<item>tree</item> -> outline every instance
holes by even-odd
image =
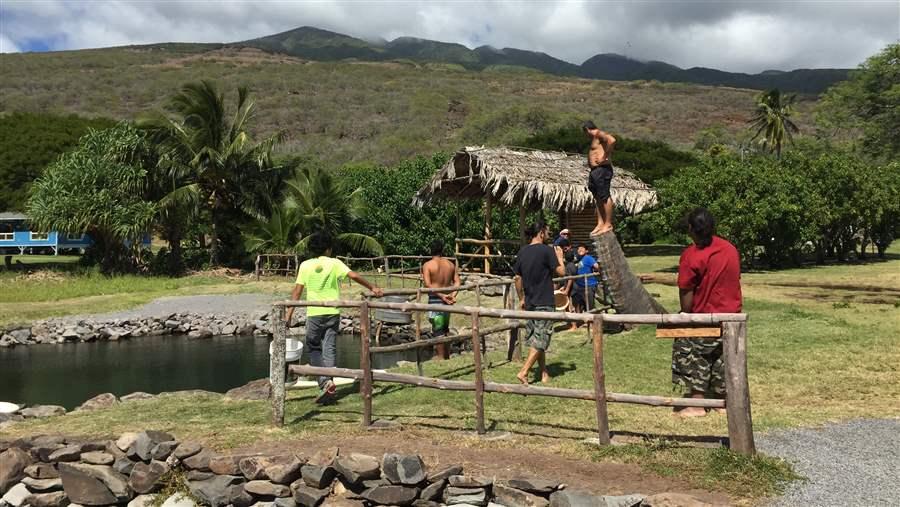
[[[182,203],[197,202],[209,212],[210,228],[210,263],[217,266],[220,262],[221,240],[227,218],[251,203],[246,190],[257,186],[258,182],[267,178],[267,171],[272,170],[271,154],[274,147],[284,137],[280,132],[254,145],[247,130],[252,119],[254,104],[246,87],[239,87],[236,107],[232,119],[227,116],[224,95],[218,92],[214,84],[208,81],[186,84],[171,100],[170,107],[177,117],[170,119],[159,113],[139,119],[138,126],[149,131],[159,153],[159,169],[175,180],[181,180],[185,183],[172,191],[169,200]]]
[[[900,71],[900,42],[886,46],[884,50],[868,59],[850,74],[850,78],[829,88],[823,97],[816,118],[820,126],[835,132],[842,130],[862,131],[862,145],[871,156],[887,160],[900,156]]]
[[[793,113],[793,103],[796,97],[795,95],[784,96],[778,89],[772,89],[761,93],[757,98],[756,115],[750,120],[751,128],[756,130],[752,137],[753,141],[764,134],[759,143],[775,152],[777,157],[780,158],[784,141],[793,142],[793,133],[799,133],[798,127],[791,121],[790,117]]]
[[[101,118],[85,118],[74,115],[65,116],[45,113],[16,112],[11,114],[0,116],[0,211],[22,210],[25,206],[31,183],[40,176],[46,166],[50,164],[63,153],[75,147],[81,137],[88,133],[89,129],[101,129],[113,127],[116,123],[112,120]]]
[[[304,236],[302,218],[296,208],[280,205],[276,205],[271,208],[270,216],[259,216],[252,220],[242,229],[246,250],[253,253],[274,254],[289,254],[298,253],[301,249],[300,239]]]
[[[296,250],[301,252],[305,251],[309,236],[316,231],[326,232],[337,241],[337,250],[344,251],[383,255],[383,248],[375,238],[365,234],[354,232],[354,225],[365,215],[367,207],[362,194],[362,188],[349,186],[329,172],[318,168],[304,167],[296,172],[294,177],[287,182],[287,193],[284,204],[286,211],[277,214],[281,217],[291,217],[287,211],[295,213],[299,219],[302,236],[297,243]]]
[[[143,235],[148,232],[157,209],[154,203],[144,199],[146,171],[138,165],[123,161],[142,141],[140,133],[125,123],[111,129],[89,132],[74,150],[61,156],[45,170],[43,175],[33,183],[31,196],[26,207],[32,225],[42,230],[55,230],[61,233],[76,234],[88,233],[94,242],[93,250],[101,259],[101,271],[107,274],[118,271],[126,271],[135,267]]]

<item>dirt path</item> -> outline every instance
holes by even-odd
[[[693,488],[679,481],[654,474],[635,465],[608,463],[599,463],[551,454],[537,453],[532,449],[504,449],[457,446],[441,444],[425,437],[411,435],[406,431],[374,432],[360,436],[335,437],[312,437],[285,443],[260,444],[235,450],[234,454],[260,452],[282,452],[290,450],[309,455],[326,448],[338,446],[341,453],[357,452],[379,457],[386,452],[419,454],[432,470],[455,464],[463,465],[467,474],[492,476],[498,479],[506,479],[518,476],[529,476],[559,480],[571,488],[588,491],[601,495],[618,495],[638,493],[648,495],[666,492],[685,493],[715,505],[731,505],[732,501],[727,495]]]

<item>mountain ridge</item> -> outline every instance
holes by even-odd
[[[755,74],[732,72],[698,66],[685,69],[666,62],[653,60],[643,61],[614,53],[598,53],[578,65],[542,52],[512,48],[497,48],[485,45],[471,49],[462,44],[405,36],[374,42],[311,26],[303,26],[286,31],[258,38],[226,44],[230,46],[249,47],[319,61],[331,61],[349,59],[376,61],[404,59],[425,62],[457,64],[471,70],[480,70],[493,65],[509,65],[526,67],[555,75],[618,81],[651,80],[756,89],[779,88],[784,91],[818,94],[837,82],[846,79],[851,69],[820,69],[768,70]]]

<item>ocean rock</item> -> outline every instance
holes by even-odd
[[[207,472],[196,470],[189,470],[185,475],[186,480],[191,481],[202,481],[207,480],[215,476],[215,474],[211,472]]]
[[[116,459],[111,454],[100,451],[83,452],[80,457],[81,461],[89,464],[102,465],[112,465]]]
[[[161,442],[155,445],[151,451],[151,459],[156,460],[165,460],[173,453],[174,449],[178,447],[179,443],[178,441],[173,440],[169,441]]]
[[[299,505],[303,507],[317,507],[327,495],[331,492],[331,488],[321,489],[314,488],[304,485],[306,484],[298,484],[296,488],[293,489],[293,500]]]
[[[360,496],[373,503],[381,505],[409,506],[417,498],[419,491],[417,488],[398,485],[384,485],[365,490]]]
[[[272,497],[286,497],[292,495],[289,487],[284,485],[278,484],[265,480],[253,480],[248,482],[244,486],[244,488],[248,493],[259,496]]]
[[[79,464],[75,463],[60,463],[59,470],[65,492],[72,502],[83,505],[105,505],[125,502],[131,499],[132,493],[126,477],[107,466]]]
[[[111,393],[103,393],[92,398],[86,401],[74,410],[77,411],[88,411],[108,408],[118,404],[119,402],[118,398]]]
[[[115,442],[116,447],[123,452],[127,452],[130,447],[136,441],[138,437],[138,433],[134,432],[126,432],[121,435]]]
[[[155,396],[151,394],[144,392],[138,391],[122,396],[120,399],[121,402],[137,401],[151,399],[155,398]]]
[[[415,485],[425,481],[426,477],[425,465],[421,458],[417,455],[384,454],[381,469],[383,477],[394,484],[411,485]]]
[[[447,505],[468,504],[479,506],[486,506],[488,498],[486,490],[481,488],[470,488],[454,487],[450,486],[444,490],[444,501]]]
[[[550,507],[606,507],[606,503],[603,498],[586,492],[569,489],[554,492],[550,496]]]
[[[206,449],[202,449],[199,453],[182,460],[182,464],[188,469],[204,471],[209,471],[209,466],[210,460],[215,456],[212,452]]]
[[[642,505],[649,507],[709,507],[711,504],[701,501],[690,495],[677,493],[662,493],[650,496],[644,499]]]
[[[333,465],[335,460],[339,454],[339,447],[333,447],[317,451],[310,459],[309,457],[308,464],[324,467],[328,467]]]
[[[199,453],[203,448],[201,444],[197,442],[187,441],[188,442],[183,442],[174,450],[173,454],[177,459],[182,460],[186,459]]]
[[[282,469],[275,469],[281,465],[285,465],[289,468],[297,463],[298,459],[294,456],[289,454],[284,455],[266,456],[259,455],[246,457],[240,461],[240,469],[244,476],[249,480],[264,480],[271,479],[266,470],[272,469],[279,473],[283,473]]]
[[[265,469],[265,473],[271,481],[277,484],[289,484],[301,477],[301,469],[303,462],[295,456],[289,456],[285,461],[272,464]]]
[[[449,479],[449,477],[458,475],[462,475],[463,467],[460,465],[452,465],[434,473],[429,474],[427,478],[428,482],[436,482]]]
[[[444,488],[446,487],[447,481],[445,478],[440,480],[432,483],[422,490],[420,495],[420,499],[428,501],[435,501],[440,499],[442,495]]]
[[[24,470],[25,475],[34,479],[54,479],[59,477],[57,470],[52,465],[44,463],[37,463],[39,464],[28,465]]]
[[[289,496],[290,497],[276,498],[274,502],[274,507],[297,507],[297,504],[293,497]]]
[[[49,454],[47,461],[52,462],[73,462],[79,460],[81,453],[81,445],[67,445]]]
[[[40,418],[64,415],[66,411],[65,407],[54,405],[37,405],[26,408],[19,411],[19,414],[27,418]]]
[[[238,476],[230,476],[218,475],[204,481],[197,481],[188,483],[191,493],[205,504],[212,507],[220,507],[231,504],[236,492],[232,486],[243,484],[243,478]]]
[[[557,481],[550,481],[542,479],[532,478],[524,478],[520,477],[506,480],[504,485],[533,494],[540,495],[548,495],[557,490],[561,484]]]
[[[188,333],[188,337],[192,339],[203,339],[212,337],[213,335],[212,331],[209,328],[203,327],[193,330]]]
[[[379,477],[379,462],[375,457],[354,453],[346,456],[338,456],[335,462],[334,467],[340,475],[344,477],[349,483],[358,483],[363,480],[370,479],[374,479]]]
[[[220,475],[241,475],[239,463],[246,456],[236,455],[229,455],[227,456],[216,456],[210,459],[209,464],[209,470],[213,473]]]
[[[330,466],[323,466],[307,464],[301,467],[301,473],[303,482],[308,486],[317,489],[321,489],[330,485],[333,481],[336,475],[336,470]]]
[[[0,499],[7,504],[13,507],[21,507],[27,498],[32,494],[23,483],[18,483],[11,487]]]
[[[602,498],[605,503],[605,507],[642,507],[644,498],[642,495],[622,495],[620,496],[603,496]]]
[[[545,498],[514,488],[498,483],[493,485],[494,502],[507,507],[549,507],[549,501]]]
[[[4,494],[25,477],[25,469],[33,463],[33,460],[28,452],[18,448],[10,448],[0,454],[0,495]]]
[[[144,463],[136,463],[129,477],[129,485],[137,494],[148,494],[158,490],[162,487],[161,479],[165,474],[169,472],[170,468],[167,464],[161,461],[152,461],[149,465]]]
[[[64,507],[70,504],[68,497],[64,491],[54,491],[56,492],[39,493],[31,495],[25,499],[25,504],[31,507]]]
[[[482,477],[474,477],[459,475],[455,475],[448,478],[448,482],[451,487],[464,488],[485,488],[490,487],[493,483],[493,479]]]
[[[251,401],[256,400],[265,400],[270,397],[271,387],[268,378],[251,381],[242,386],[231,389],[225,393],[225,398],[233,400]]]
[[[150,507],[155,499],[155,495],[146,494],[137,496],[128,503],[126,507]]]
[[[10,331],[8,334],[20,344],[24,345],[28,345],[32,336],[31,328],[21,328],[14,330]]]
[[[36,479],[29,477],[25,477],[22,481],[28,488],[31,492],[38,493],[57,491],[63,489],[61,478],[41,479]]]
[[[175,494],[170,496],[162,503],[161,507],[200,507],[189,497],[180,493]]]
[[[133,470],[135,463],[126,457],[121,457],[123,458],[118,458],[114,461],[113,468],[115,471],[126,476],[130,475]]]

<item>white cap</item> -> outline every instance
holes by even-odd
[[[562,229],[559,233],[560,235],[564,234],[568,234],[570,233],[569,229],[565,228],[566,229]]]

